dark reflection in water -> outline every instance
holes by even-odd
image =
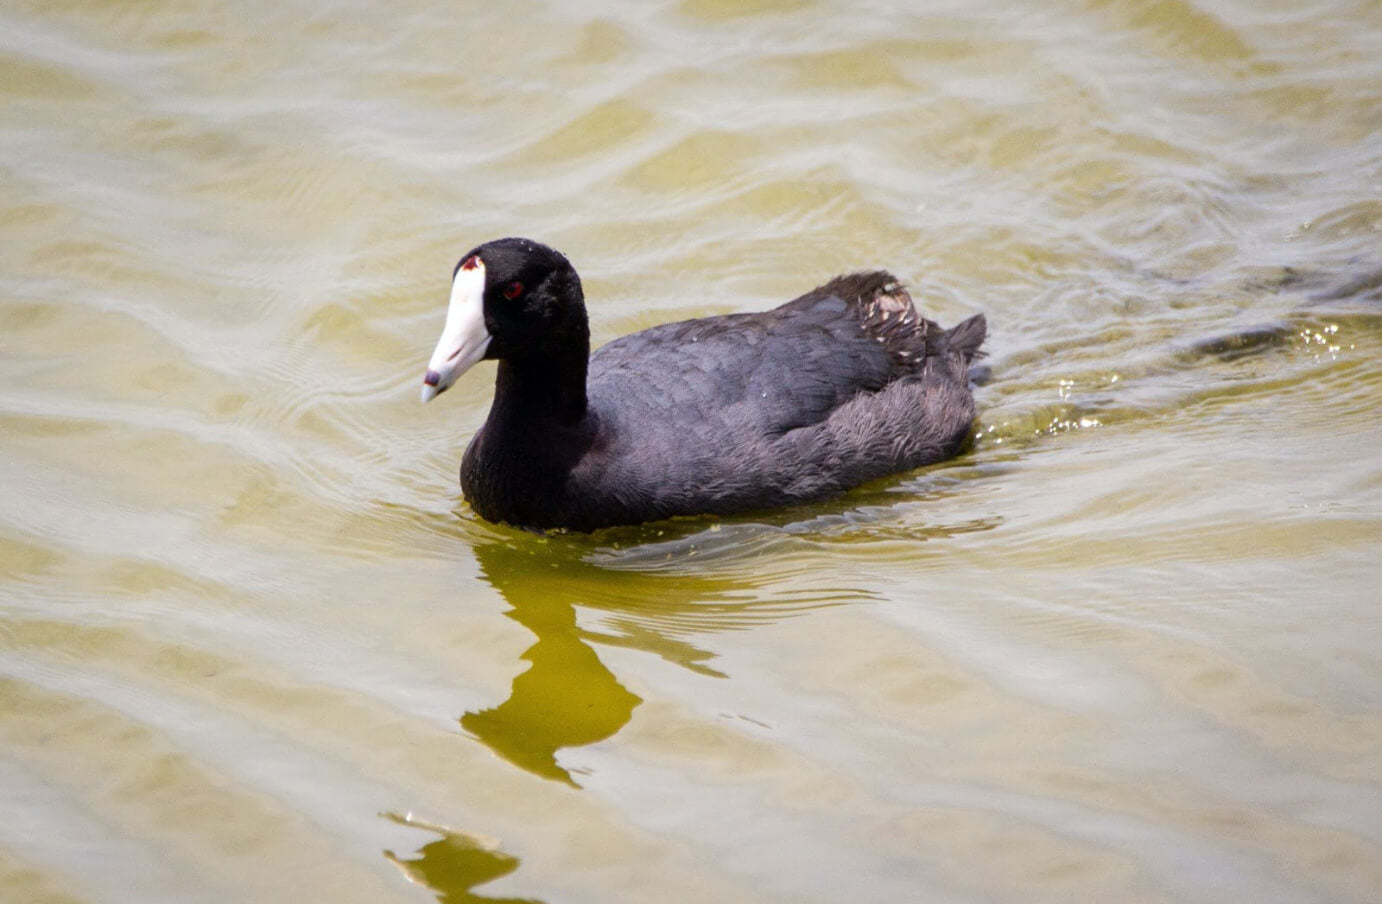
[[[441,838],[422,846],[412,857],[400,857],[386,849],[384,856],[399,867],[410,881],[436,891],[439,901],[450,904],[543,904],[536,899],[503,897],[497,898],[473,894],[471,889],[513,872],[521,862],[484,840],[454,830],[387,812],[385,817],[398,824],[422,829],[439,834]]]
[[[513,606],[508,615],[534,633],[538,640],[521,655],[531,665],[514,679],[509,698],[494,708],[464,714],[461,726],[509,762],[540,776],[580,787],[556,759],[559,749],[592,744],[612,736],[628,722],[641,699],[622,685],[594,651],[593,643],[639,649],[709,677],[726,677],[706,664],[715,654],[691,642],[691,636],[741,628],[804,609],[860,598],[858,591],[831,590],[809,594],[774,592],[767,601],[757,588],[772,576],[672,573],[608,567],[589,561],[595,547],[587,537],[539,537],[515,532],[508,536],[475,537],[474,549],[484,577]],[[600,629],[578,626],[578,608],[600,613]]]

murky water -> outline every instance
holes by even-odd
[[[1372,902],[1382,897],[1382,425],[1382,6],[1359,2],[819,3],[779,0],[582,4],[16,3],[0,12],[0,849],[0,899],[7,901],[1003,901]],[[585,278],[596,342],[669,319],[769,307],[847,268],[891,267],[943,323],[983,310],[993,335],[972,453],[804,510],[544,538],[479,522],[458,498],[459,455],[486,413],[494,369],[483,365],[425,410],[415,400],[457,254],[479,241],[524,233],[567,251]]]

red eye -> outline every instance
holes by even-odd
[[[523,283],[515,281],[507,285],[503,290],[504,297],[508,299],[515,299],[523,292]]]

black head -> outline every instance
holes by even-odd
[[[482,359],[537,362],[579,355],[582,360],[589,354],[588,326],[579,277],[565,256],[551,248],[528,239],[506,238],[479,245],[461,258],[453,272],[452,291],[446,323],[425,375],[422,397],[425,402],[449,387],[459,375]]]

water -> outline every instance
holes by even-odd
[[[1382,621],[1378,614],[1382,373],[1382,8],[1371,2],[816,3],[781,0],[542,5],[212,4],[8,3],[0,26],[0,802],[0,899],[18,901],[1376,901],[1382,893]],[[481,366],[425,410],[415,400],[457,255],[480,240],[525,233],[566,251],[584,276],[597,343],[666,320],[772,306],[845,269],[888,266],[944,324],[983,310],[992,332],[974,450],[958,460],[795,511],[545,538],[479,522],[459,498],[455,469],[488,406],[493,367]]]

